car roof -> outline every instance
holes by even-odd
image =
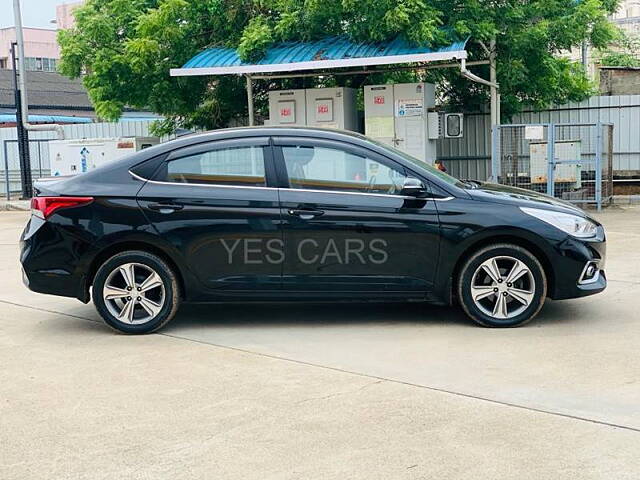
[[[334,129],[310,127],[280,126],[253,126],[251,127],[236,127],[184,135],[177,138],[148,148],[109,163],[99,169],[105,172],[124,168],[128,169],[157,156],[167,153],[173,150],[203,143],[228,139],[268,136],[290,136],[336,140],[358,145],[388,154],[385,150],[372,143],[367,137],[358,133]]]
[[[228,128],[198,133],[189,134],[160,145],[171,146],[168,150],[210,141],[221,140],[231,138],[246,138],[258,136],[291,136],[340,140],[363,145],[371,145],[371,140],[360,133],[329,128],[294,126],[250,126],[246,127],[240,127]]]
[[[109,163],[83,175],[87,179],[94,176],[98,177],[109,173],[124,172],[149,160],[177,149],[208,142],[230,139],[272,136],[283,136],[332,140],[348,143],[371,150],[396,161],[410,170],[416,170],[416,166],[386,147],[359,133],[337,129],[299,126],[252,126],[250,127],[235,127],[185,135],[172,140],[148,148]],[[446,190],[450,192],[457,189],[429,175],[432,180]]]

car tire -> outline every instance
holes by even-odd
[[[530,321],[540,312],[545,300],[547,291],[547,283],[544,270],[538,259],[526,249],[512,244],[494,244],[483,248],[469,256],[462,266],[458,277],[457,292],[460,303],[464,311],[474,322],[487,327],[518,327]]]
[[[180,301],[178,282],[175,273],[164,260],[153,254],[143,251],[126,251],[115,255],[104,262],[98,269],[93,282],[92,295],[95,307],[107,325],[120,332],[128,334],[145,334],[154,332],[166,325],[176,314]]]

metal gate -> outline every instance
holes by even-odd
[[[605,204],[611,201],[613,194],[613,157],[612,153],[613,135],[613,125],[608,123],[550,123],[548,124],[524,124],[498,125],[493,128],[492,165],[493,180],[499,183],[541,192],[577,204],[593,204],[599,209]]]

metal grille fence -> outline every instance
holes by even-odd
[[[610,202],[613,194],[613,156],[612,152],[613,136],[613,124],[595,123],[551,124],[527,124],[499,125],[493,129],[492,169],[494,180],[500,183],[540,192],[578,204],[594,204],[599,210],[604,203]]]
[[[21,189],[20,165],[17,140],[3,140],[1,148],[4,154],[4,161],[0,166],[0,172],[3,182],[0,182],[0,194],[5,194],[8,200],[10,192],[19,192]],[[49,157],[48,140],[38,140],[29,140],[30,158],[32,178],[34,180],[44,177],[50,176],[50,164]]]

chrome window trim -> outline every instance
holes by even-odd
[[[128,172],[135,178],[141,181],[156,184],[178,186],[213,187],[214,188],[233,188],[252,189],[275,190],[285,190],[295,192],[305,192],[331,194],[354,195],[359,195],[379,197],[400,199],[419,200],[419,197],[375,193],[355,192],[307,189],[303,189],[282,187],[265,187],[234,185],[210,184],[187,183],[173,182],[168,182],[146,179],[130,171]],[[422,200],[440,201],[440,202],[452,200],[454,196],[450,196],[442,198],[433,198],[427,197]]]
[[[331,190],[325,190],[307,189],[286,187],[281,189],[283,190],[305,192],[318,193],[333,194],[356,195],[374,196],[379,197],[417,200],[421,199],[418,197],[397,195],[391,194],[370,193],[362,192],[335,191]],[[450,196],[440,199],[431,198],[429,197],[423,198],[423,200],[442,201],[447,201],[455,198]]]
[[[207,184],[191,183],[173,182],[169,182],[146,179],[134,173],[129,170],[128,172],[135,178],[141,181],[155,184],[177,186],[203,187],[224,188],[233,188],[252,189],[275,190],[279,189],[275,187],[259,186],[227,185],[219,184]]]

